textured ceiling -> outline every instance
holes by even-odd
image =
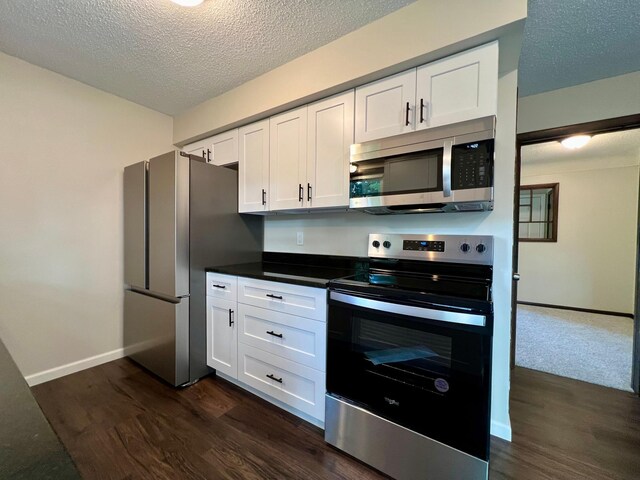
[[[0,50],[46,68],[162,112],[175,114],[222,93],[412,2],[414,0],[208,0],[197,8],[183,8],[164,0],[0,0]],[[519,95],[524,96],[640,70],[640,0],[529,0],[529,16],[526,22],[519,73]]]
[[[554,141],[524,146],[522,150],[522,164],[538,164],[554,162],[565,160],[607,159],[615,157],[623,157],[636,159],[636,164],[640,159],[640,129],[634,129],[600,134],[593,136],[590,142],[580,149],[570,150],[562,146],[558,141]]]
[[[526,96],[640,70],[640,0],[529,0],[519,71],[519,96]]]
[[[27,61],[165,113],[174,114],[233,88],[257,76],[321,46],[414,1],[413,0],[209,0],[195,9],[180,7],[166,0],[0,0],[0,50]]]

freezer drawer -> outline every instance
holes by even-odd
[[[124,314],[124,340],[125,354],[172,385],[177,386],[189,382],[189,298],[176,299],[180,303],[175,303],[132,291],[125,291]]]

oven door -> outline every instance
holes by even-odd
[[[359,406],[391,421],[484,460],[488,460],[491,337],[487,325],[491,320],[487,315],[457,312],[446,309],[430,309],[392,303],[343,292],[331,291],[329,299],[327,373],[327,390],[329,394]]]

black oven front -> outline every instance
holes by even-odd
[[[369,296],[362,292],[350,292],[334,288],[329,295],[327,371],[327,390],[328,394],[432,439],[483,460],[488,461],[489,443],[489,404],[490,400],[492,317],[489,301],[483,312],[449,305],[417,305],[398,302],[390,302],[379,296]]]

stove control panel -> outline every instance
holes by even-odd
[[[369,234],[368,256],[375,258],[385,258],[410,259],[427,261],[450,262],[489,265],[493,265],[493,237],[481,235],[428,235],[406,234]]]
[[[419,251],[440,252],[444,252],[445,248],[445,242],[441,241],[415,240],[403,240],[403,251]]]

